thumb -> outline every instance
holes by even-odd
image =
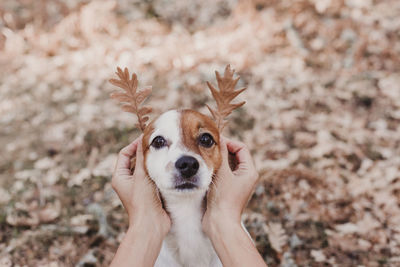
[[[220,150],[222,159],[220,169],[223,171],[230,170],[228,157],[228,153],[227,140],[225,137],[221,136],[220,141]]]
[[[135,171],[136,172],[143,172],[144,170],[144,158],[143,151],[142,140],[143,136],[141,136],[139,141],[138,144],[136,154]]]
[[[217,169],[214,177],[207,194],[207,205],[211,205],[214,200],[215,195],[217,194],[218,186],[221,174],[225,173],[227,168],[229,168],[228,157],[228,151],[227,146],[225,140],[225,139],[221,134],[220,140],[219,147],[221,155],[221,164],[219,168],[220,169]]]
[[[227,150],[234,154],[238,164],[237,169],[232,173],[239,175],[245,173],[246,173],[250,170],[254,170],[255,169],[253,161],[250,152],[244,143],[236,141],[231,140],[227,140]]]

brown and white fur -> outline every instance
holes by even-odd
[[[203,231],[201,222],[205,209],[205,197],[214,175],[221,165],[221,154],[219,146],[220,136],[217,126],[211,118],[193,110],[171,110],[164,113],[146,127],[143,138],[143,145],[146,171],[158,188],[165,208],[169,214],[172,222],[171,228],[164,241],[158,258],[155,264],[156,267],[194,266],[199,267],[214,267],[222,265],[210,241]],[[214,141],[211,147],[208,142],[205,147],[202,137],[203,135],[210,135]],[[165,142],[160,142],[162,136]],[[158,143],[165,145],[157,147]],[[159,141],[156,145],[152,142]],[[205,137],[209,142],[209,136]]]

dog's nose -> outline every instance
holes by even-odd
[[[188,178],[192,177],[195,173],[196,174],[199,168],[199,163],[194,157],[190,156],[183,156],[177,160],[175,164],[176,169],[180,172],[183,177]]]

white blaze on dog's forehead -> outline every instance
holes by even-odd
[[[175,110],[171,110],[164,113],[155,121],[154,126],[154,130],[150,138],[150,142],[157,136],[163,136],[167,141],[172,143],[176,143],[179,141],[180,137],[180,113]]]

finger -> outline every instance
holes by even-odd
[[[138,144],[140,140],[140,138],[137,138],[137,139],[127,146],[122,149],[119,153],[117,161],[116,168],[117,170],[124,169],[129,169],[130,165],[130,160],[131,158],[135,153],[137,149]]]
[[[138,145],[137,144],[136,157],[135,168],[135,172],[139,170],[143,170],[144,164],[143,148],[142,143],[142,135],[138,138],[140,139]]]
[[[228,153],[227,142],[226,144],[227,139],[225,137],[221,136],[220,143],[220,148],[222,160],[221,164],[221,168],[227,169],[231,169],[229,167],[228,155]]]
[[[137,148],[138,140],[137,138],[135,141],[134,141],[130,144],[122,149],[119,153],[112,179],[112,186],[118,194],[122,193],[123,195],[126,188],[130,188],[127,183],[132,182],[126,178],[131,176],[131,173],[129,168],[130,164],[130,158],[135,152]]]
[[[252,161],[252,157],[246,145],[241,142],[231,140],[227,139],[227,147],[228,151],[235,155],[238,162],[238,169],[242,168],[246,166],[252,166],[253,162]]]
[[[158,189],[156,184],[155,183],[151,178],[147,176],[146,182],[148,183],[148,186],[150,186],[152,190],[154,199],[156,202],[157,203],[162,205],[163,200],[162,199],[161,195]]]

